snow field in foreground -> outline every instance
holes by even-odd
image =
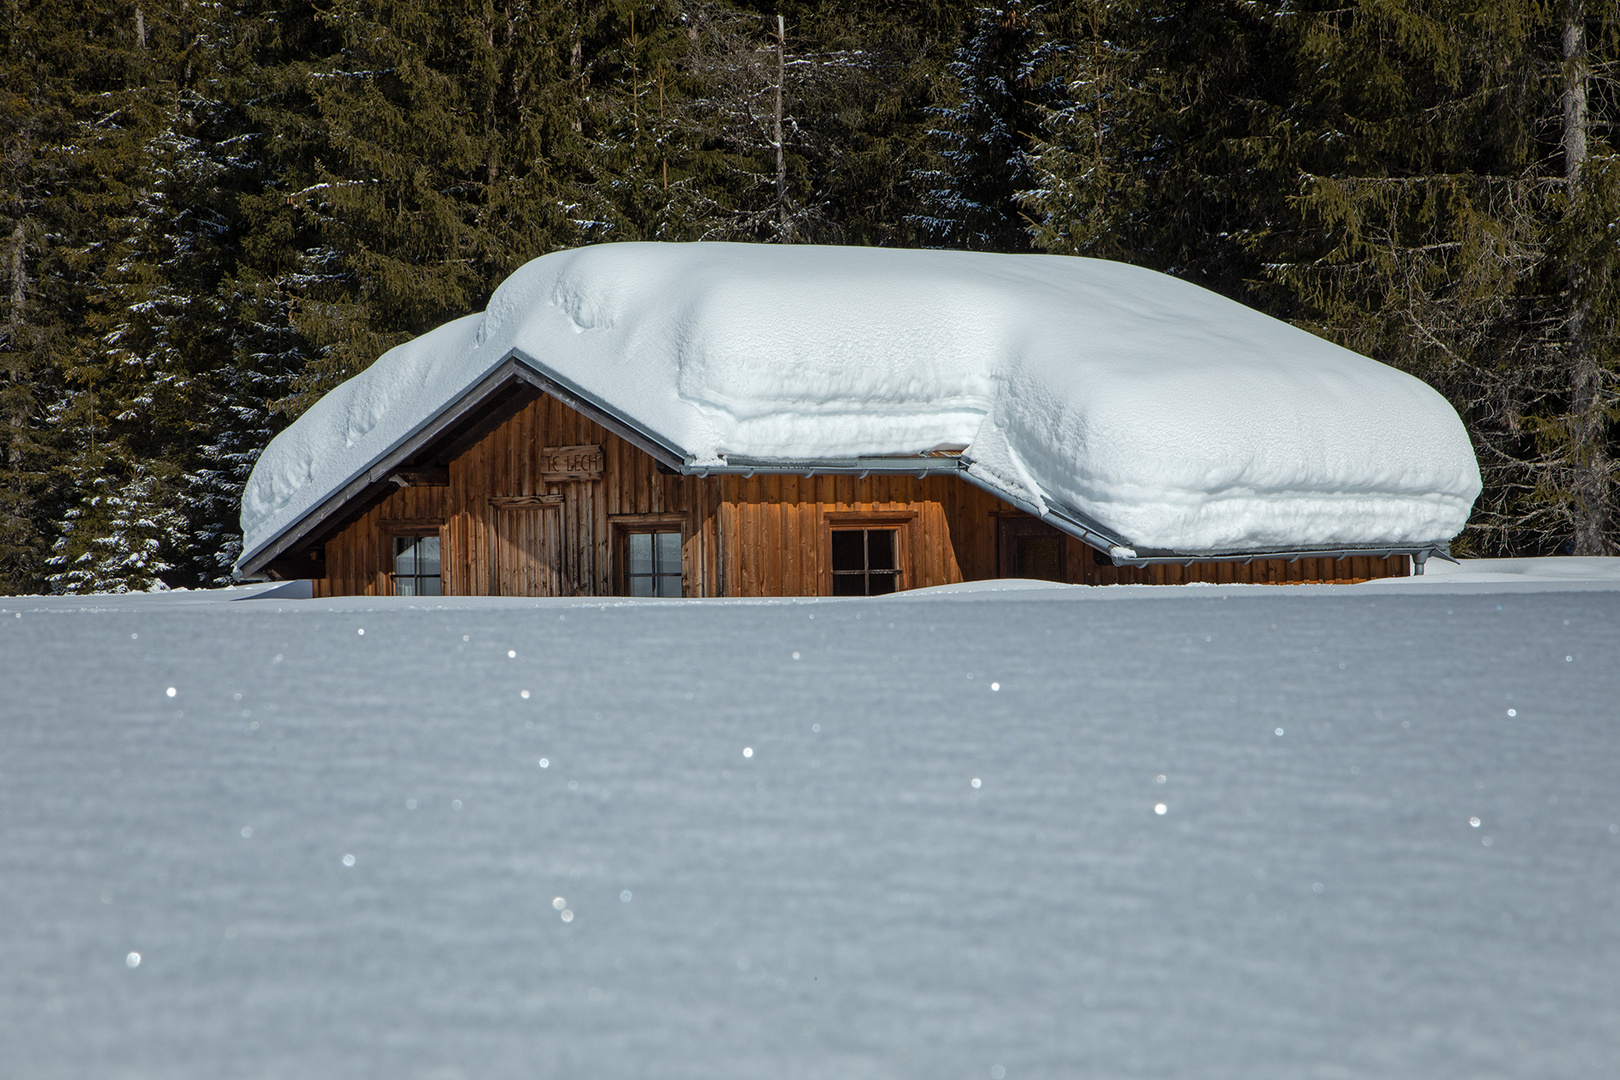
[[[401,1077],[581,1075],[672,1077],[1360,1077],[1601,1076],[1612,1065],[1620,1022],[1620,802],[1616,602],[1610,593],[1204,592],[1187,589],[1147,604],[1001,596],[880,601],[596,606],[502,602],[426,611],[390,601],[189,603],[182,598],[117,598],[103,611],[51,610],[66,601],[0,599],[0,1044],[15,1075],[34,1077]]]

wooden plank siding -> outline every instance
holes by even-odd
[[[899,528],[903,590],[998,577],[1001,518],[1025,516],[1007,503],[952,476],[682,476],[663,473],[653,458],[552,398],[543,397],[524,408],[448,465],[448,485],[401,487],[325,543],[326,577],[313,582],[316,596],[389,594],[393,537],[438,532],[442,545],[442,585],[446,595],[530,594],[611,595],[618,591],[622,569],[616,566],[622,529],[652,526],[681,529],[684,590],[686,596],[826,595],[831,591],[830,529],[861,524]],[[1134,568],[1113,566],[1079,541],[1064,536],[1063,572],[1069,582],[1096,585],[1119,584],[1349,582],[1410,573],[1407,557],[1214,562]],[[601,446],[603,469],[598,479],[546,480],[545,448]],[[526,567],[513,560],[522,546],[554,567]]]

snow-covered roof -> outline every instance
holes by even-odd
[[[905,457],[956,449],[968,478],[1027,507],[1091,525],[1123,546],[1188,554],[1443,544],[1462,529],[1481,484],[1468,435],[1450,404],[1422,381],[1181,280],[1129,265],[1072,257],[806,246],[624,243],[557,252],[527,263],[498,288],[485,312],[454,321],[386,353],[373,366],[325,396],[271,443],[257,463],[243,496],[244,566],[307,519],[502,366],[515,361],[592,401],[699,472],[752,464]]]

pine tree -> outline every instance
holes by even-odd
[[[1534,89],[1534,42],[1527,25],[1504,8],[1471,10],[1442,3],[1402,3],[1300,12],[1282,23],[1279,45],[1291,58],[1292,93],[1266,110],[1270,129],[1289,132],[1279,155],[1287,170],[1277,178],[1292,195],[1287,214],[1241,235],[1258,264],[1256,290],[1270,306],[1317,333],[1411,371],[1445,392],[1469,423],[1488,485],[1462,549],[1502,551],[1510,533],[1521,543],[1543,527],[1548,507],[1540,497],[1542,457],[1524,417],[1547,357],[1536,324],[1548,208],[1525,100]]]
[[[1477,7],[1435,0],[1303,13],[1296,20],[1302,108],[1286,116],[1307,131],[1338,133],[1336,138],[1301,139],[1292,159],[1299,171],[1293,227],[1252,238],[1251,245],[1290,304],[1289,313],[1311,328],[1420,375],[1447,393],[1471,427],[1487,485],[1463,549],[1500,554],[1605,553],[1613,548],[1615,529],[1611,454],[1615,368],[1584,328],[1591,315],[1611,310],[1616,298],[1600,273],[1587,281],[1586,266],[1603,264],[1617,205],[1596,178],[1590,193],[1571,152],[1570,90],[1580,64],[1567,55],[1568,15],[1530,2]],[[1605,162],[1613,151],[1599,135],[1612,129],[1614,113],[1581,122],[1583,153]],[[1602,42],[1603,19],[1589,27]],[[1611,14],[1607,56],[1614,58]]]
[[[1599,338],[1578,331],[1595,313],[1613,310],[1609,278],[1584,268],[1604,264],[1606,225],[1614,211],[1598,169],[1578,185],[1567,175],[1560,102],[1570,82],[1557,13],[1529,2],[1481,6],[1449,0],[1368,0],[1355,3],[1249,3],[1237,9],[1196,4],[1170,12],[1128,3],[1095,3],[1077,10],[1093,35],[1066,60],[1072,105],[1047,116],[1052,136],[1034,149],[1037,182],[1026,196],[1041,249],[1123,257],[1191,278],[1426,379],[1451,397],[1474,437],[1487,486],[1459,550],[1506,554],[1598,549],[1594,535],[1615,536],[1607,447],[1613,436],[1613,371]],[[1586,124],[1592,160],[1608,160],[1613,96],[1604,91]],[[1585,30],[1605,50],[1586,72],[1612,71],[1614,16],[1586,14]]]
[[[580,241],[590,229],[580,164],[581,130],[589,108],[588,73],[577,69],[577,59],[596,20],[562,6],[488,2],[446,17],[426,3],[402,3],[379,9],[355,0],[344,0],[319,16],[332,35],[322,43],[331,53],[294,64],[303,74],[316,124],[302,130],[277,186],[293,210],[290,229],[302,239],[295,266],[277,276],[275,284],[291,298],[291,324],[313,351],[284,407],[294,415],[333,385],[361,370],[392,345],[481,307],[494,285],[527,259]]]
[[[0,135],[5,141],[0,163],[1,242],[5,251],[2,331],[0,335],[0,593],[43,589],[55,524],[70,503],[57,475],[66,450],[63,427],[50,422],[70,407],[73,393],[68,377],[87,341],[86,319],[106,256],[101,210],[124,196],[116,160],[129,119],[120,109],[127,60],[115,43],[118,31],[129,25],[127,13],[110,4],[41,2],[7,5],[0,13]]]
[[[1035,250],[1117,258],[1181,276],[1245,302],[1258,269],[1244,238],[1285,217],[1288,167],[1266,115],[1267,103],[1288,98],[1288,68],[1279,62],[1278,23],[1261,4],[1162,6],[1136,0],[1078,0],[1052,17],[1071,47],[1056,61],[1064,99],[1046,108],[1027,156],[1032,179],[1020,196]]]
[[[164,497],[158,480],[137,464],[128,480],[119,485],[103,475],[93,479],[90,496],[68,511],[50,563],[55,571],[50,579],[54,591],[66,593],[118,593],[168,590],[164,576],[177,568],[166,559],[174,550],[175,537],[186,535],[186,518]]]
[[[1615,66],[1620,63],[1620,15],[1611,4],[1589,14],[1584,0],[1566,0],[1554,16],[1560,42],[1560,131],[1565,201],[1549,259],[1561,272],[1568,303],[1558,358],[1569,382],[1566,413],[1545,429],[1554,435],[1560,461],[1557,492],[1570,520],[1572,552],[1581,555],[1611,555],[1620,551],[1615,480],[1620,455],[1613,444],[1620,412],[1620,352],[1615,343],[1615,331],[1620,324],[1620,283],[1615,274],[1620,235],[1620,161],[1616,146],[1601,137],[1614,134],[1620,117]],[[1594,58],[1607,73],[1594,85]],[[1600,108],[1594,117],[1594,97]]]
[[[679,62],[679,98],[669,142],[670,195],[659,235],[672,238],[859,244],[913,243],[919,233],[909,214],[917,201],[923,134],[961,20],[959,11],[923,5],[775,5],[761,2],[744,10],[720,4],[694,4],[685,9],[687,47]],[[778,86],[781,102],[780,156],[775,132]],[[779,40],[777,15],[784,16]]]
[[[8,381],[4,475],[4,588],[33,588],[44,586],[55,533],[94,472],[119,456],[112,431],[115,369],[103,342],[120,306],[111,280],[131,270],[125,243],[145,192],[142,179],[149,143],[160,123],[162,90],[153,85],[145,18],[140,9],[112,3],[66,4],[9,4],[6,17],[7,96],[8,197],[12,202],[9,314],[5,351]]]
[[[956,83],[957,100],[936,110],[939,123],[930,133],[940,144],[941,168],[926,173],[923,180],[932,185],[925,198],[926,210],[916,219],[931,243],[945,247],[974,250],[1015,252],[1029,249],[1028,225],[1019,200],[1036,184],[1028,154],[1039,136],[1043,109],[1057,108],[1064,87],[1051,68],[1064,48],[1046,36],[1044,7],[1024,9],[1014,0],[1005,8],[982,8],[972,36],[949,69]]]
[[[194,585],[217,579],[214,556],[187,519],[195,514],[205,537],[214,532],[186,477],[198,466],[199,447],[211,441],[215,374],[231,362],[231,340],[222,285],[235,260],[234,110],[220,99],[220,47],[232,14],[220,5],[197,3],[171,10],[144,10],[114,38],[129,63],[116,99],[129,121],[102,164],[106,175],[121,180],[120,197],[103,206],[102,235],[90,248],[102,259],[84,322],[89,335],[68,377],[74,396],[54,418],[71,448],[58,471],[70,502],[53,559],[52,588],[81,588],[88,557],[98,587],[111,587],[121,566],[130,576],[128,587],[149,587],[155,573],[166,573],[170,584]],[[132,522],[176,525],[159,552],[119,553],[120,537],[96,529],[120,530]],[[101,513],[82,512],[91,502],[104,507]]]

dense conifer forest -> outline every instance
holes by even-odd
[[[310,402],[400,341],[483,306],[496,283],[526,260],[571,245],[646,239],[911,246],[1084,255],[1134,262],[1186,278],[1424,378],[1448,396],[1469,425],[1487,487],[1456,550],[1476,555],[1620,552],[1615,485],[1620,397],[1620,8],[1593,0],[1217,0],[1070,0],[989,7],[934,0],[749,2],[745,0],[0,0],[0,592],[73,592],[224,583],[238,550],[237,497],[259,450]]]

